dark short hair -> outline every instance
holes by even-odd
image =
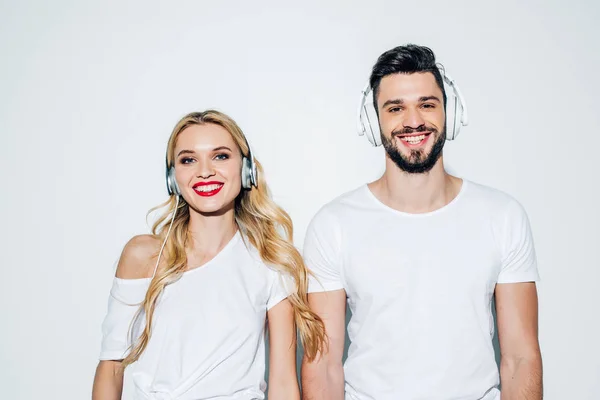
[[[396,47],[381,54],[373,67],[370,79],[370,85],[373,91],[373,100],[375,108],[378,114],[377,101],[377,97],[379,90],[380,83],[383,77],[393,74],[402,73],[407,74],[429,72],[433,74],[437,83],[443,94],[443,103],[445,108],[447,100],[442,76],[436,64],[435,56],[432,50],[428,47],[411,44]]]

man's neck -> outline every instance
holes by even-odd
[[[452,201],[460,192],[462,185],[462,180],[446,173],[444,169],[443,158],[441,157],[430,171],[418,174],[408,173],[399,169],[394,162],[386,157],[386,171],[380,179],[368,185],[372,193],[384,204],[399,211],[416,214],[434,211],[443,207]]]

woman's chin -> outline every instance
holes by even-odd
[[[234,207],[234,199],[228,202],[222,199],[219,201],[195,201],[190,204],[190,208],[199,214],[207,216],[223,215],[229,211],[233,211]]]

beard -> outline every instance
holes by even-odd
[[[435,137],[438,133],[437,128],[421,126],[418,129],[408,128],[396,131],[392,131],[390,139],[381,134],[382,143],[388,156],[397,166],[401,170],[411,174],[416,174],[429,172],[440,158],[446,139],[446,132],[445,128],[438,136],[430,152],[426,154],[424,149],[413,149],[408,156],[403,155],[398,148],[393,136],[400,134],[407,134],[419,132],[429,132]]]

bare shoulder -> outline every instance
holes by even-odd
[[[138,279],[151,277],[153,272],[154,266],[161,244],[159,239],[153,235],[138,235],[129,240],[125,246],[120,257],[116,273],[116,277],[124,279]]]

